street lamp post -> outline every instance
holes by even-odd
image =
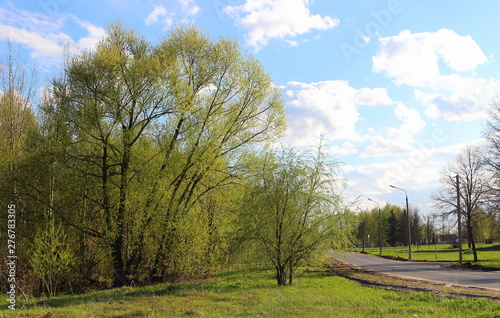
[[[367,219],[365,215],[364,233],[363,242],[363,251],[361,252],[365,253],[365,248],[366,232],[366,225]]]
[[[405,192],[406,198],[406,205],[408,224],[408,243],[409,253],[409,257],[410,261],[412,259],[411,244],[411,233],[410,218],[410,214],[408,202],[408,197],[407,193],[404,189],[391,185],[390,186],[390,187],[401,190],[401,191]]]
[[[373,202],[378,205],[379,219],[379,241],[380,251],[380,255],[382,255],[382,235],[381,220],[381,216],[380,205],[375,201],[369,198],[368,199],[368,200]]]

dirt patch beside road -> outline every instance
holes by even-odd
[[[449,283],[421,280],[375,272],[353,265],[342,262],[335,259],[329,259],[325,265],[327,269],[324,275],[330,275],[341,276],[365,286],[389,290],[409,292],[424,292],[433,294],[435,296],[450,298],[459,298],[486,299],[497,302],[500,302],[500,290],[489,289],[469,286],[455,285]]]

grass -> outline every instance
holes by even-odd
[[[500,315],[500,304],[485,300],[457,299],[440,298],[427,293],[406,293],[365,287],[341,277],[324,275],[318,272],[301,273],[292,286],[277,287],[271,271],[257,270],[259,271],[236,271],[225,273],[201,283],[166,284],[137,288],[130,287],[89,293],[80,295],[65,295],[50,299],[30,299],[21,311],[15,310],[19,317],[40,317],[51,311],[53,317],[286,317],[460,317],[488,317]],[[0,317],[11,317],[13,313],[4,304],[0,311]]]
[[[468,250],[468,245],[464,244],[462,247],[462,258],[464,262],[470,261],[473,264],[493,269],[500,270],[500,243],[488,244],[478,243],[480,244],[476,244],[476,248],[479,262],[473,263],[473,252]],[[437,245],[437,261],[459,262],[459,248],[452,248],[450,244]],[[415,246],[412,246],[412,260],[419,261],[436,261],[435,249],[434,245],[428,246],[421,246],[419,252]],[[403,258],[408,259],[408,249],[404,247],[383,247],[383,255]],[[365,248],[365,252],[375,255],[379,255],[380,251],[379,247],[374,248]],[[360,247],[357,251],[363,251]]]

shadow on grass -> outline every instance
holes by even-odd
[[[491,245],[484,245],[475,249],[478,251],[487,252],[500,251],[500,244],[493,244]]]
[[[62,295],[54,298],[35,300],[24,306],[28,309],[35,307],[48,307],[57,308],[73,306],[84,305],[91,303],[111,303],[115,301],[128,300],[150,297],[159,297],[168,295],[181,296],[185,293],[192,292],[206,292],[229,293],[242,290],[250,289],[259,289],[272,288],[276,286],[275,279],[269,270],[256,269],[251,271],[252,275],[244,275],[250,272],[247,270],[235,271],[222,273],[214,278],[204,281],[187,282],[176,284],[161,284],[136,288],[126,287],[98,291],[86,294],[66,295]]]
[[[62,307],[86,304],[88,303],[105,302],[111,303],[111,302],[119,300],[124,300],[132,298],[171,295],[176,293],[185,288],[178,284],[173,284],[162,287],[152,286],[134,289],[127,287],[100,291],[89,294],[60,296],[53,298],[36,300],[25,307],[30,308],[36,306],[44,306],[57,308],[58,307]]]

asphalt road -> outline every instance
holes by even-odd
[[[344,262],[362,267],[371,270],[384,273],[420,279],[431,280],[453,284],[482,287],[489,288],[500,289],[500,272],[488,272],[465,270],[440,267],[443,263],[432,263],[426,264],[421,262],[399,261],[394,261],[364,254],[352,253],[348,253],[344,255],[333,255],[338,259]]]

